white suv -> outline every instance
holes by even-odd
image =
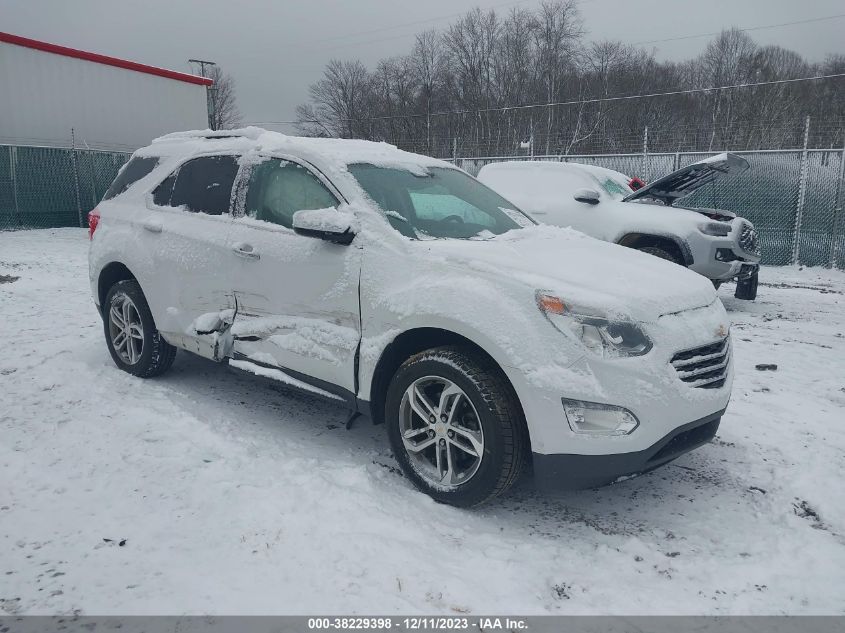
[[[539,226],[490,189],[448,163],[365,141],[294,138],[250,128],[228,133],[193,132],[167,135],[135,153],[90,218],[90,282],[103,319],[106,343],[117,366],[141,378],[166,372],[179,348],[279,382],[346,403],[352,416],[360,412],[385,425],[395,456],[410,481],[439,501],[461,506],[476,505],[508,489],[530,462],[539,485],[573,488],[602,485],[661,465],[713,438],[730,396],[732,373],[728,318],[709,281],[683,268],[561,228]]]
[[[725,281],[737,280],[735,297],[751,301],[757,297],[758,267],[761,257],[757,236],[752,223],[726,210],[684,207],[677,202],[717,179],[735,175],[748,169],[748,161],[734,154],[723,153],[689,165],[645,185],[616,171],[590,165],[568,162],[534,161],[492,163],[482,167],[478,175],[479,180],[514,202],[540,222],[574,228],[593,237],[643,251],[684,266],[710,279],[716,288]]]

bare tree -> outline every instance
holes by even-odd
[[[369,137],[368,131],[363,123],[367,102],[371,94],[371,79],[367,70],[359,60],[343,61],[331,60],[324,71],[323,78],[311,86],[309,92],[313,106],[307,111],[298,109],[297,114],[302,116],[298,118],[298,125],[304,132],[316,126],[328,132],[333,136],[349,137]]]
[[[310,90],[310,101],[296,109],[300,128],[305,134],[383,139],[414,151],[443,156],[457,149],[465,155],[511,155],[530,134],[546,154],[641,151],[646,126],[650,151],[674,152],[795,146],[802,141],[803,121],[808,114],[814,119],[811,142],[818,146],[842,147],[845,122],[845,83],[842,79],[796,84],[747,85],[806,76],[845,72],[845,59],[840,54],[813,65],[794,52],[777,46],[758,46],[744,30],[731,28],[714,37],[700,56],[684,61],[657,61],[654,51],[612,41],[587,44],[576,0],[545,0],[536,9],[513,8],[503,15],[491,10],[473,9],[442,30],[419,33],[409,55],[383,59],[369,72],[360,62],[333,60]]]
[[[222,71],[219,66],[213,65],[210,70],[208,76],[214,82],[209,88],[209,99],[211,103],[211,114],[210,118],[211,128],[215,130],[222,129],[231,129],[239,126],[241,122],[241,116],[236,103],[235,84],[232,76]]]
[[[545,100],[551,103],[560,95],[564,76],[574,70],[583,30],[582,24],[576,0],[558,0],[553,2],[547,0],[541,4],[536,19],[536,25],[534,30],[535,44],[537,52],[537,78],[543,89]],[[546,153],[550,152],[554,112],[554,108],[547,109],[546,142]]]
[[[417,35],[413,52],[410,59],[410,63],[415,75],[417,85],[419,89],[419,98],[423,105],[426,118],[426,149],[430,154],[432,149],[431,128],[431,115],[435,102],[437,94],[444,87],[446,66],[441,36],[435,31],[429,30]]]

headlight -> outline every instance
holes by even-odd
[[[585,347],[598,356],[606,358],[640,356],[649,352],[652,348],[652,342],[638,326],[632,323],[613,320],[593,314],[586,314],[584,310],[573,309],[558,297],[542,291],[536,291],[536,299],[538,307],[552,324],[564,334],[570,333],[580,340]]]
[[[730,224],[721,222],[710,222],[698,226],[699,231],[707,235],[724,237],[730,234],[732,228]]]
[[[629,435],[638,427],[639,422],[635,415],[628,410],[618,406],[561,398],[567,420],[572,431],[579,434],[613,436]]]

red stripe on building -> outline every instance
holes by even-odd
[[[131,61],[67,47],[6,33],[0,31],[0,41],[24,47],[60,55],[153,75],[194,84],[207,86],[213,83],[211,79],[203,77],[156,67]]]

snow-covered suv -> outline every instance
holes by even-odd
[[[751,300],[756,299],[760,253],[756,232],[751,222],[725,210],[684,207],[674,203],[719,178],[740,173],[748,168],[747,160],[733,154],[723,153],[689,165],[636,190],[630,187],[636,181],[616,171],[580,163],[531,161],[492,163],[481,168],[478,179],[542,222],[559,226],[570,226],[596,238],[640,250],[687,267],[712,280],[715,287],[726,281],[737,280],[736,298]]]
[[[596,486],[657,467],[708,441],[715,433],[729,398],[733,376],[727,314],[708,280],[678,266],[562,228],[537,225],[500,196],[448,163],[365,141],[296,138],[247,127],[227,133],[195,132],[167,135],[135,153],[90,218],[90,283],[104,323],[105,341],[117,366],[139,377],[150,377],[167,371],[178,348],[347,404],[351,417],[360,412],[385,425],[394,454],[410,481],[439,501],[462,506],[476,505],[508,489],[531,461],[537,483],[571,488]]]

